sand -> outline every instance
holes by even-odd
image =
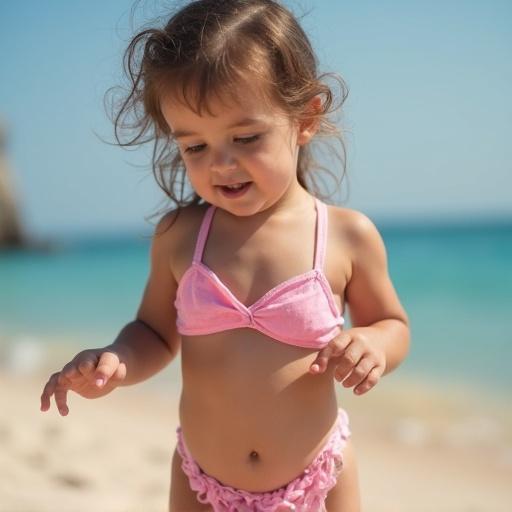
[[[96,400],[86,400],[74,395],[70,396],[70,414],[64,418],[59,416],[54,407],[47,413],[39,412],[39,399],[47,374],[42,372],[8,371],[4,368],[0,373],[0,512],[165,512],[167,508],[170,473],[170,458],[175,445],[175,430],[178,423],[178,385],[167,385],[168,368],[156,378],[140,385],[118,389],[109,396]],[[397,374],[384,379],[372,392],[358,398],[341,388],[338,401],[349,412],[358,461],[364,512],[510,512],[512,504],[512,412],[501,401],[468,393],[465,389],[446,392],[441,385],[433,389]]]

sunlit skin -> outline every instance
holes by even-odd
[[[151,271],[135,322],[127,325],[113,344],[105,348],[83,351],[49,379],[41,398],[41,410],[48,411],[52,395],[62,416],[68,414],[67,393],[70,389],[87,398],[101,397],[121,385],[128,385],[145,379],[169,363],[181,349],[183,382],[179,417],[189,447],[202,468],[227,485],[256,492],[278,488],[295,478],[309,464],[324,444],[337,413],[336,380],[359,395],[369,391],[406,356],[409,342],[408,320],[388,275],[385,247],[375,225],[364,215],[351,209],[328,206],[329,238],[324,271],[341,312],[348,303],[353,327],[343,331],[320,351],[284,344],[248,328],[198,336],[180,336],[176,331],[176,312],[173,306],[178,283],[190,264],[199,227],[205,211],[205,205],[185,207],[170,230],[163,230],[173,219],[174,211],[161,218],[151,248]],[[244,304],[252,304],[275,285],[312,268],[316,216],[313,199],[297,180],[297,159],[300,146],[309,143],[318,129],[313,121],[299,123],[261,101],[256,94],[245,94],[243,102],[228,104],[211,101],[211,114],[200,115],[178,101],[162,99],[162,112],[182,155],[190,183],[202,198],[218,207],[202,259]],[[345,450],[344,468],[326,501],[328,511],[354,512],[359,510],[357,473],[351,440]],[[173,454],[171,489],[171,510],[212,510],[199,505],[180,467],[179,455]],[[244,196],[235,199],[224,197],[218,185],[252,182]],[[318,98],[307,108],[316,108]]]
[[[309,141],[314,133],[313,126],[305,126],[300,130],[297,122],[292,122],[284,113],[275,109],[263,108],[256,92],[251,95],[250,88],[243,104],[232,103],[229,107],[218,101],[212,101],[210,107],[213,115],[199,115],[181,102],[168,99],[162,100],[162,112],[172,132],[172,137],[176,140],[186,167],[188,177],[195,191],[208,202],[237,217],[239,221],[258,222],[261,217],[266,218],[277,213],[289,213],[292,208],[303,208],[307,193],[298,183],[296,173],[299,146]],[[251,181],[253,184],[249,193],[239,200],[234,201],[223,196],[218,186]]]

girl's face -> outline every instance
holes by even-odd
[[[181,102],[166,99],[161,102],[162,113],[177,143],[186,168],[188,177],[194,189],[204,200],[238,216],[249,216],[275,205],[283,200],[301,196],[304,190],[297,181],[297,166],[299,147],[310,139],[301,130],[298,123],[294,123],[279,110],[271,108],[267,103],[259,99],[257,92],[248,89],[239,102],[226,104],[214,99],[210,102],[211,115],[205,112],[200,116]],[[246,183],[241,191],[228,191],[225,185],[236,185]]]

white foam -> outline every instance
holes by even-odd
[[[470,416],[451,425],[446,431],[444,435],[447,442],[453,446],[490,445],[495,445],[503,436],[504,430],[502,425],[496,420],[488,416]]]
[[[499,463],[504,466],[508,469],[510,470],[512,467],[512,447],[508,447],[500,451],[498,458]]]
[[[418,446],[425,445],[428,441],[430,437],[430,432],[428,427],[421,421],[416,418],[410,417],[403,417],[396,422],[394,430],[394,435],[398,441],[404,444],[412,446]]]
[[[42,340],[31,336],[19,336],[8,341],[10,342],[3,347],[1,361],[4,368],[7,372],[19,375],[27,375],[41,369],[44,361],[44,350]]]

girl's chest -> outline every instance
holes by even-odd
[[[263,297],[289,282],[299,283],[302,277],[307,277],[313,270],[318,250],[314,222],[310,225],[306,222],[280,229],[270,228],[245,233],[233,233],[219,225],[215,231],[209,231],[199,264],[218,279],[240,303],[247,307],[255,304]],[[347,244],[334,225],[329,225],[325,239],[323,263],[319,269],[324,275],[329,285],[328,291],[341,314],[344,310],[345,289],[350,276],[351,266]],[[183,238],[180,248],[173,257],[173,267],[179,283],[191,264],[196,242],[195,229],[188,231],[189,235]]]

